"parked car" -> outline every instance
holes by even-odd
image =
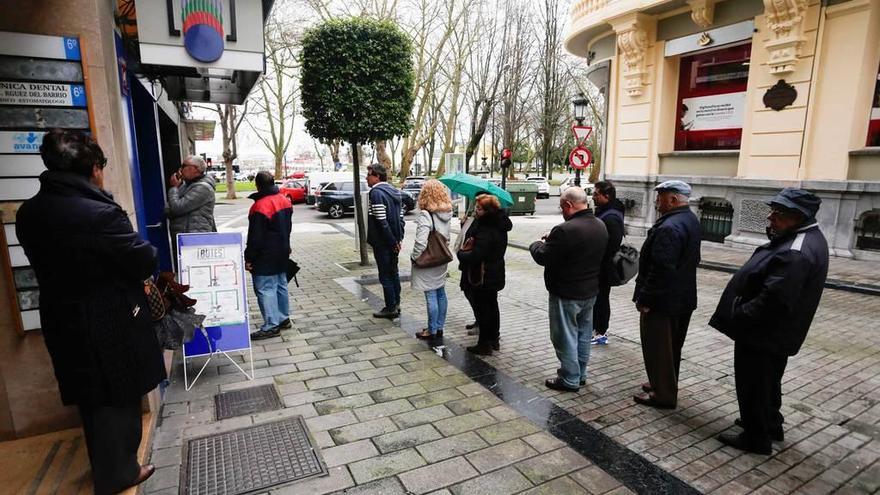
[[[300,180],[288,180],[279,185],[279,192],[288,197],[292,204],[304,203],[306,200],[306,185],[304,181]]]
[[[542,176],[531,176],[526,179],[527,182],[531,182],[536,183],[538,187],[537,198],[539,199],[546,198],[550,198],[550,185],[546,178]]]
[[[321,212],[327,213],[329,217],[336,219],[341,218],[348,213],[354,213],[354,181],[335,181],[328,183],[315,193],[317,209]],[[362,191],[366,191],[369,187],[365,181],[360,186]]]
[[[414,202],[417,202],[422,188],[426,181],[426,177],[416,176],[410,176],[405,179],[403,184],[401,190],[409,194],[412,198]]]
[[[574,177],[567,177],[559,184],[559,189],[560,195],[568,188],[574,185]],[[588,196],[592,195],[593,184],[587,182],[585,178],[582,177],[581,184]]]

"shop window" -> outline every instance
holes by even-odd
[[[738,150],[741,144],[742,128],[747,99],[746,93],[751,49],[751,43],[739,45],[682,57],[680,66],[678,100],[677,129],[675,136],[675,150]]]
[[[880,69],[878,69],[873,96],[872,107],[870,116],[868,134],[866,146],[873,147],[880,147]]]
[[[862,214],[857,222],[855,231],[856,235],[856,248],[867,250],[880,250],[880,210],[872,210]]]
[[[732,233],[733,218],[734,208],[730,202],[722,198],[703,198],[700,202],[700,221],[702,233],[702,240],[723,243],[725,238]]]

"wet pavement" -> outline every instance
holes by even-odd
[[[637,315],[629,301],[631,286],[613,290],[610,345],[593,348],[587,385],[575,394],[547,390],[542,383],[558,367],[547,331],[546,298],[540,271],[522,248],[507,251],[508,285],[499,297],[502,312],[501,351],[487,358],[468,355],[462,348],[475,342],[463,328],[472,318],[454,270],[447,285],[450,307],[442,348],[432,349],[411,337],[424,323],[424,297],[404,284],[404,316],[394,323],[370,318],[381,291],[370,268],[347,270],[339,264],[355,261],[352,218],[329,222],[309,210],[296,207],[293,256],[301,263],[300,288],[292,290],[294,329],[254,347],[258,381],[244,383],[229,365],[216,367],[192,393],[183,392],[178,364],[153,451],[163,468],[147,492],[177,492],[181,438],[292,414],[305,415],[330,469],[330,476],[296,483],[277,493],[327,493],[346,488],[358,493],[518,493],[598,493],[631,491],[641,493],[875,493],[880,487],[880,341],[875,324],[880,298],[827,289],[804,350],[790,361],[783,384],[786,437],[770,457],[745,454],[720,444],[714,435],[730,429],[737,414],[732,367],[732,342],[705,325],[730,274],[699,270],[700,306],[694,315],[684,351],[679,409],[660,411],[635,405],[631,398],[644,378]],[[286,406],[281,411],[216,422],[207,412],[215,392],[264,383],[276,385]],[[552,227],[558,219],[516,217],[512,237],[524,241]],[[218,208],[227,229],[247,228],[240,216],[248,202]],[[411,221],[404,253],[411,249]],[[401,260],[401,273],[409,273],[408,262]]]

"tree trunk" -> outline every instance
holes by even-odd
[[[377,162],[385,167],[389,171],[389,175],[393,175],[391,172],[393,167],[392,160],[387,150],[387,140],[380,140],[375,142],[375,146],[377,158]]]
[[[359,249],[360,255],[360,264],[363,266],[368,266],[367,250],[366,227],[363,220],[363,215],[364,207],[361,196],[361,183],[359,171],[360,164],[359,155],[360,147],[356,142],[351,143],[353,167],[354,195],[355,210]]]
[[[280,180],[286,178],[284,177],[283,162],[283,157],[276,154],[274,157],[275,164],[274,165],[274,169],[275,171],[274,176],[276,180]]]

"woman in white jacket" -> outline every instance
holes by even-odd
[[[415,261],[426,249],[430,232],[435,229],[448,243],[450,232],[450,221],[452,217],[452,206],[448,189],[436,179],[425,182],[418,200],[419,212],[416,224],[416,232],[413,250],[411,254],[411,260]],[[411,272],[412,288],[425,292],[427,311],[427,327],[415,335],[421,339],[442,338],[447,310],[447,298],[445,290],[445,283],[447,275],[447,264],[429,268],[418,268],[414,263]]]

